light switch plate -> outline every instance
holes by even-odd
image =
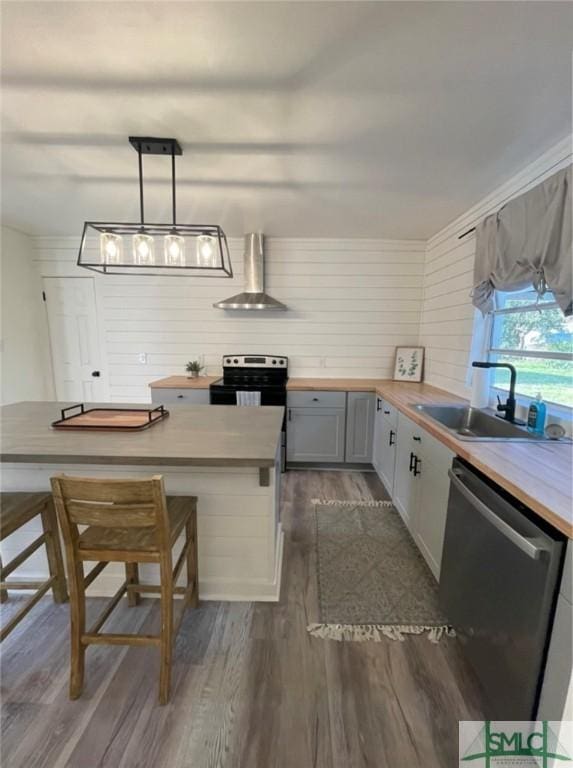
[[[143,364],[147,364],[147,353],[143,352],[140,352],[138,356],[139,363]]]

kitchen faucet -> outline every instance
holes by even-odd
[[[497,410],[503,413],[503,415],[497,414],[502,418],[511,423],[524,424],[515,418],[515,413],[516,403],[515,396],[516,374],[516,370],[513,365],[506,363],[498,363],[474,361],[471,366],[478,368],[507,368],[510,372],[510,382],[509,395],[504,405],[502,404],[499,395],[497,397],[498,401]]]

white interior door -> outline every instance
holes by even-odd
[[[58,400],[90,402],[103,401],[107,399],[107,386],[101,366],[102,361],[99,341],[94,278],[44,278],[43,282],[46,301],[56,393]]]

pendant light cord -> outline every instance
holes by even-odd
[[[173,225],[175,228],[176,222],[176,191],[175,168],[175,148],[172,143],[171,159],[172,157],[172,215]]]
[[[138,155],[139,177],[140,208],[140,216],[141,224],[144,225],[144,208],[143,185],[143,163],[142,159],[141,142],[138,145]]]

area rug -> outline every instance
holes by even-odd
[[[406,634],[427,634],[429,640],[436,643],[443,637],[455,634],[439,607],[436,582],[395,507],[388,501],[363,501],[357,502],[313,499],[316,521],[316,539],[319,597],[319,622],[308,625],[310,635],[324,639],[380,642],[385,638],[403,641]]]

